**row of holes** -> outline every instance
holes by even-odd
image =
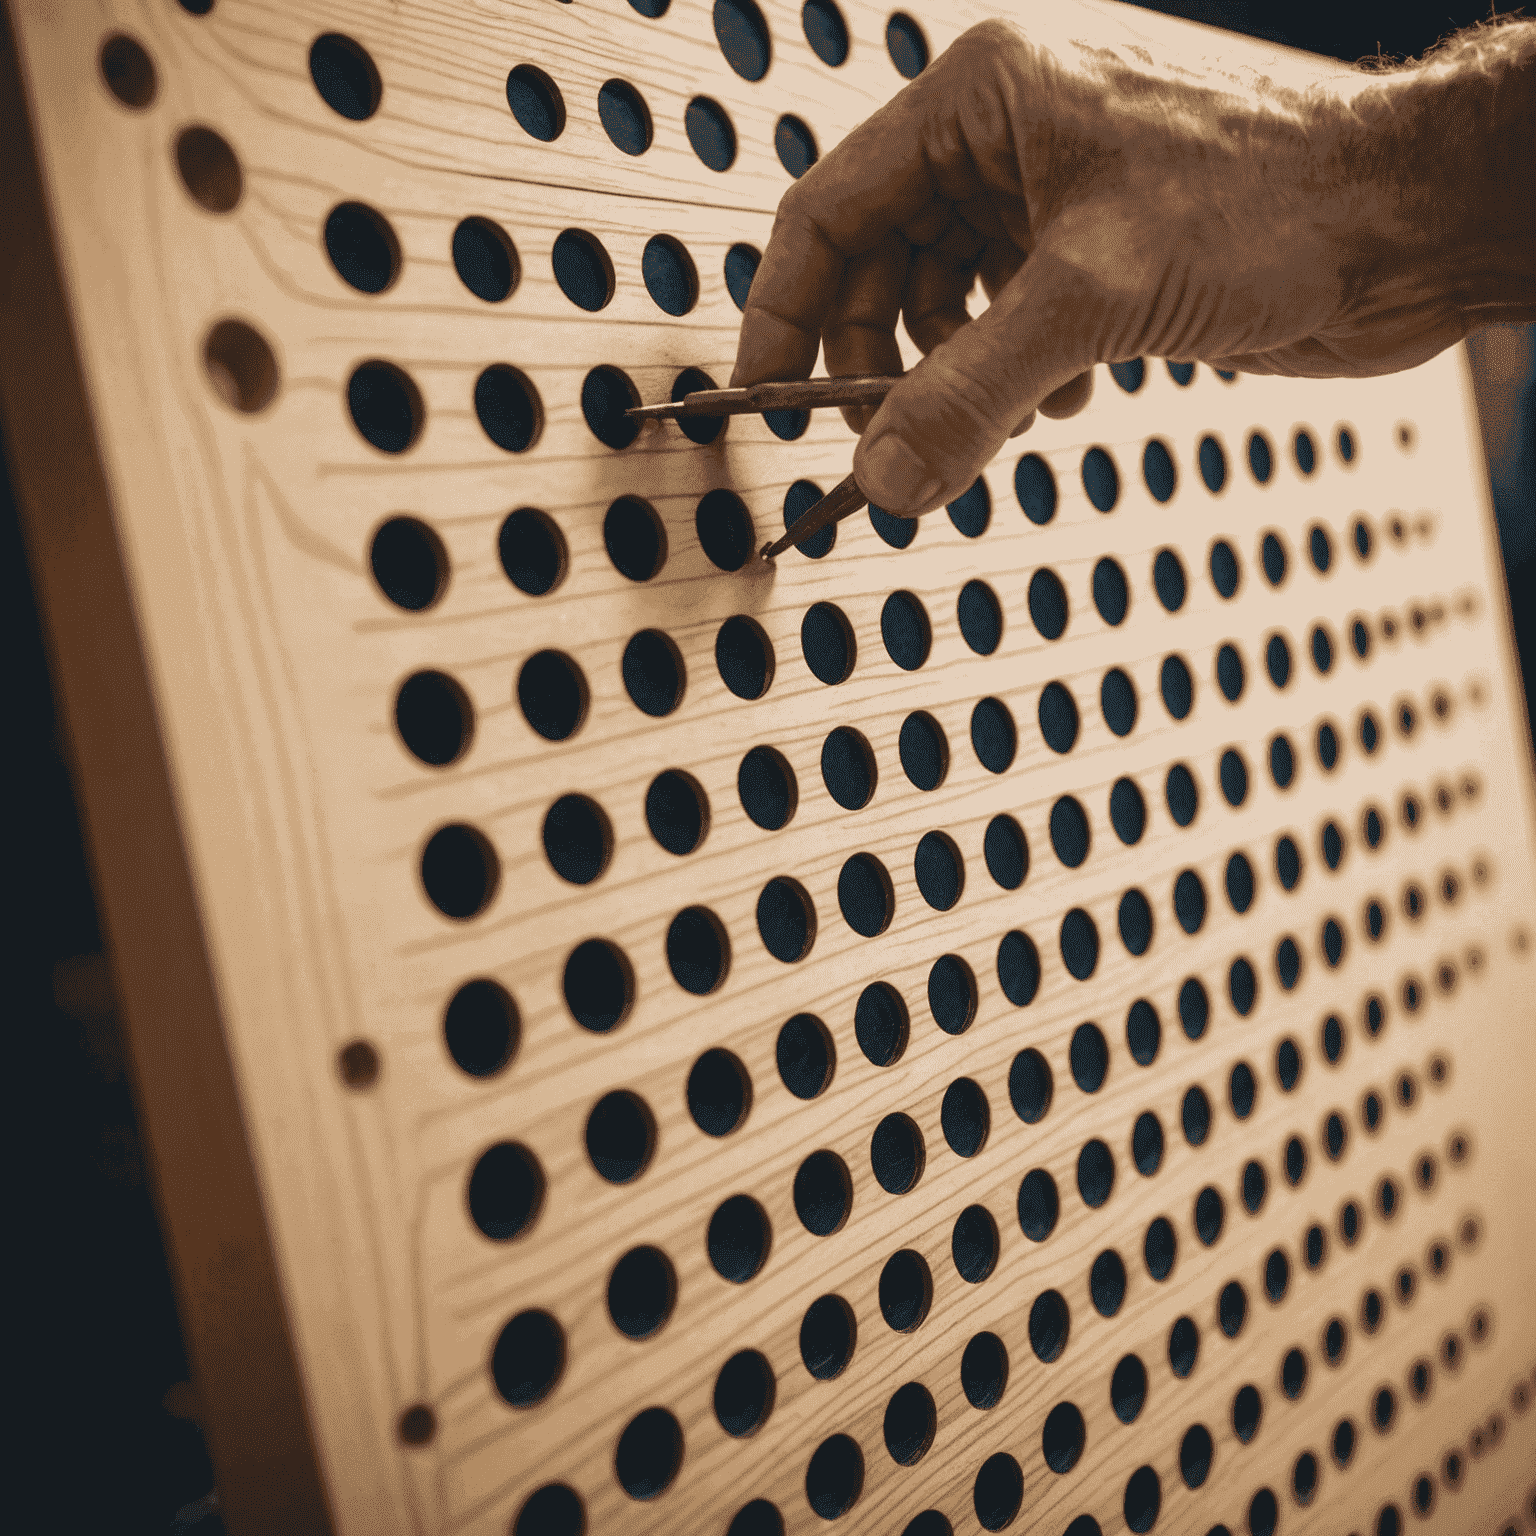
[[[552,1316],[538,1311],[520,1314],[504,1328],[491,1357],[499,1391],[516,1406],[526,1406],[547,1397],[564,1366],[564,1336]],[[680,1471],[684,1449],[682,1427],[668,1410],[652,1407],[633,1418],[618,1438],[614,1460],[615,1478],[632,1498],[647,1499],[666,1491]],[[731,1357],[718,1374],[712,1402],[720,1428],[736,1439],[752,1435],[769,1419],[777,1392],[774,1372],[762,1353],[748,1348]],[[839,1434],[826,1439],[810,1459],[806,1479],[807,1502],[826,1520],[849,1512],[863,1488],[864,1454],[850,1436]],[[887,1452],[898,1465],[914,1466],[933,1445],[938,1427],[935,1399],[923,1384],[912,1381],[895,1391],[888,1403],[881,1427]],[[826,1381],[841,1373],[852,1353],[856,1325],[845,1301],[830,1294],[812,1304],[801,1328],[801,1354],[811,1374]],[[996,1531],[1012,1523],[1022,1502],[1023,1472],[1012,1455],[991,1456],[977,1475],[973,1502],[983,1528]],[[961,1361],[962,1388],[971,1405],[985,1411],[1000,1402],[1009,1373],[1006,1347],[996,1335],[984,1332],[971,1339]],[[1040,1435],[1041,1458],[1051,1472],[1064,1476],[1076,1466],[1086,1445],[1086,1424],[1076,1403],[1061,1400],[1047,1413]],[[1043,1363],[1060,1358],[1067,1329],[1064,1299],[1050,1290],[1037,1298],[1030,1315],[1031,1346]],[[1112,1409],[1122,1425],[1136,1422],[1148,1399],[1149,1377],[1139,1357],[1128,1353],[1114,1369],[1109,1390]],[[1131,1531],[1150,1531],[1161,1509],[1161,1486],[1150,1467],[1141,1467],[1128,1480],[1123,1510]],[[1205,1485],[1215,1459],[1215,1440],[1204,1424],[1194,1424],[1180,1438],[1180,1477],[1191,1491]],[[1255,1439],[1264,1413],[1261,1393],[1250,1383],[1236,1392],[1231,1413],[1233,1433],[1244,1446]],[[1175,1375],[1188,1376],[1199,1345],[1194,1322],[1185,1316],[1172,1325],[1169,1352]],[[1293,1467],[1291,1482],[1296,1503],[1306,1507],[1316,1495],[1319,1471],[1316,1455],[1304,1451]],[[1389,1434],[1397,1418],[1397,1392],[1385,1384],[1372,1393],[1367,1419],[1379,1434]],[[1359,1436],[1354,1421],[1345,1417],[1329,1439],[1334,1462],[1342,1470],[1353,1461]],[[1293,1349],[1279,1368],[1281,1391],[1293,1401],[1304,1388],[1306,1366]],[[1278,1516],[1273,1494],[1265,1488],[1250,1504],[1250,1529],[1272,1533]],[[742,1514],[757,1508],[755,1521],[744,1526],[740,1514],[730,1529],[783,1529],[776,1509],[755,1500]],[[1423,1359],[1409,1368],[1408,1394],[1421,1402],[1427,1394],[1432,1367]],[[1325,1327],[1324,1347],[1333,1365],[1342,1360],[1344,1325],[1337,1317]],[[1478,1344],[1491,1339],[1491,1315],[1480,1306],[1470,1316],[1467,1329]],[[1415,1488],[1415,1502],[1423,1514],[1433,1496]],[[944,1530],[921,1517],[906,1529]],[[1080,1516],[1068,1533],[1085,1529]],[[1459,1341],[1451,1358],[1460,1363]]]

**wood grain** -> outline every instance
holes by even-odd
[[[81,8],[16,3],[19,52],[84,384],[164,757],[134,749],[174,805],[218,1008],[202,1010],[197,1039],[228,1053],[330,1512],[339,1531],[507,1531],[542,1484],[576,1489],[590,1530],[725,1530],[750,1497],[772,1499],[791,1532],[822,1528],[805,1494],[811,1453],[833,1433],[859,1442],[865,1477],[847,1528],[895,1532],[926,1507],[974,1532],[976,1471],[1003,1450],[1022,1468],[1020,1529],[1123,1528],[1126,1481],[1145,1464],[1161,1481],[1160,1530],[1244,1529],[1255,1490],[1274,1489],[1284,1530],[1365,1530],[1425,1472],[1436,1479],[1435,1529],[1495,1531],[1523,1505],[1536,1432],[1509,1392],[1536,1364],[1529,1228],[1529,935],[1535,930],[1531,761],[1462,358],[1367,383],[1172,377],[1155,359],[1134,396],[1101,371],[1083,416],[1038,424],[986,469],[992,523],[976,541],[936,514],[898,551],[861,515],[840,525],[831,555],[717,569],[695,531],[700,498],[729,488],[751,516],[748,554],[782,530],[785,492],[800,478],[828,491],[847,473],[854,439],[832,412],[786,443],[754,416],[732,420],[709,446],[654,423],[621,452],[600,445],[579,404],[590,368],[621,367],[644,399],[664,399],[684,367],[728,381],[739,319],[722,274],[732,244],[765,245],[787,177],[771,147],[779,113],[802,115],[824,151],[899,87],[875,6],[846,5],[854,52],[839,71],[815,60],[790,4],[765,5],[774,63],[755,86],[724,64],[705,6],[678,1],[655,23],[622,4],[306,8],[224,0],[203,19],[167,5],[105,0]],[[495,978],[517,1002],[519,1046],[503,1072],[476,1080],[454,1066],[443,1039],[447,1002],[470,977]],[[424,519],[446,547],[451,575],[438,603],[413,614],[389,604],[368,569],[374,531],[398,513]],[[478,1158],[503,1140],[528,1147],[543,1170],[543,1206],[523,1236],[492,1242],[471,1221],[465,1191]],[[394,723],[400,684],[427,668],[450,675],[474,709],[469,750],[442,769],[413,758]],[[500,863],[494,897],[468,922],[443,917],[421,886],[422,848],[447,823],[476,827]],[[545,1309],[564,1331],[564,1370],[542,1403],[510,1407],[488,1367],[500,1329],[524,1309]],[[397,456],[369,447],[348,417],[348,380],[370,358],[404,370],[423,402],[420,438]],[[589,936],[620,946],[634,974],[634,1006],[611,1034],[580,1029],[561,992],[567,956]],[[224,405],[201,364],[210,328],[230,317],[265,336],[280,374],[273,403],[249,416]],[[399,278],[375,296],[347,287],[325,253],[324,222],[347,199],[383,214],[400,249]],[[593,1103],[620,1087],[644,1098],[658,1129],[651,1163],[630,1185],[600,1179],[582,1135]],[[619,1334],[604,1301],[613,1264],[638,1243],[662,1248],[678,1276],[671,1319],[642,1343]],[[385,87],[377,115],[352,123],[324,105],[305,62],[318,30],[344,32],[369,50]],[[516,702],[519,668],[550,647],[580,666],[591,702],[568,741],[536,735]],[[656,1405],[677,1416],[686,1454],[663,1494],[634,1501],[615,1477],[615,1445],[635,1414]],[[569,792],[600,804],[614,833],[601,878],[573,885],[545,857],[544,817]],[[471,214],[497,220],[518,248],[522,280],[501,306],[476,300],[454,274],[452,231]],[[496,554],[504,518],[522,506],[546,513],[565,541],[564,580],[540,597],[512,586]],[[475,381],[493,364],[517,367],[539,393],[543,432],[523,454],[495,447],[475,416]],[[744,1192],[766,1210],[773,1241],[761,1274],[737,1286],[711,1268],[704,1233],[719,1203]],[[213,126],[239,156],[245,193],[216,215],[187,196],[172,148],[187,123]],[[753,1082],[746,1122],[714,1139],[689,1117],[688,1071],[707,1047],[733,1051]],[[714,912],[731,943],[724,984],[697,998],[668,969],[667,926],[694,904]],[[646,831],[646,789],[664,769],[686,770],[709,799],[708,836],[680,859]],[[776,1374],[774,1410],[751,1438],[729,1437],[711,1406],[720,1366],[752,1346]],[[644,628],[669,635],[687,676],[679,708],[653,719],[627,697],[620,658]],[[835,1382],[814,1381],[799,1359],[800,1321],[813,1298],[837,1292],[858,1318],[857,1350]],[[800,1011],[818,1016],[836,1047],[831,1085],[809,1102],[788,1093],[774,1063],[779,1027]],[[604,550],[604,514],[626,494],[655,508],[668,556],[652,581],[628,581]],[[612,302],[590,315],[565,298],[550,265],[556,236],[576,227],[600,239],[615,271]],[[818,1148],[842,1157],[854,1188],[848,1222],[815,1238],[794,1212],[795,1170]],[[759,702],[730,694],[713,659],[720,625],[749,614],[773,643],[776,675]],[[817,913],[810,953],[785,965],[759,939],[755,906],[772,877],[793,877]],[[742,811],[737,769],[753,745],[780,752],[799,786],[794,818],[769,834]],[[841,724],[868,738],[879,784],[864,810],[843,811],[821,784],[821,744]],[[906,1054],[877,1069],[854,1038],[855,1002],[872,980],[895,986],[912,1018]],[[866,940],[839,913],[838,872],[857,851],[882,860],[896,897],[890,926]],[[655,233],[683,242],[699,271],[698,307],[672,319],[646,293],[640,254]],[[828,688],[804,664],[800,624],[816,601],[842,610],[858,651],[850,680]],[[922,1131],[927,1165],[911,1193],[887,1195],[870,1166],[874,1126],[899,1111]],[[917,1380],[936,1401],[935,1442],[911,1468],[887,1454],[881,1425],[892,1393]],[[594,110],[599,84],[618,75],[641,87],[656,139],[638,160],[610,145]],[[528,61],[556,79],[567,128],[540,144],[507,111],[506,71]],[[158,95],[132,112],[103,86],[96,53],[110,32],[131,33],[155,62]],[[911,1334],[881,1319],[880,1270],[903,1247],[927,1261],[933,1307]],[[702,92],[731,111],[741,149],[730,172],[705,171],[681,132],[685,103]],[[930,966],[952,953],[975,974],[978,1009],[963,1035],[939,1030],[926,1000]],[[983,1329],[1004,1340],[1010,1381],[995,1409],[972,1409],[959,1387],[964,1344]],[[1484,1304],[1494,1332],[1416,1406],[1404,1376]],[[897,590],[920,599],[933,635],[927,662],[908,673],[886,655],[881,610]],[[942,913],[919,894],[913,852],[930,830],[950,837],[964,860],[964,894]],[[974,1159],[947,1148],[939,1104],[961,1075],[986,1093],[991,1133]],[[925,794],[902,771],[899,730],[920,709],[948,738],[948,776]],[[955,1217],[976,1203],[997,1222],[997,1269],[969,1285],[950,1256]],[[1026,1046],[1044,1054],[1056,1085],[1049,1113],[1026,1126],[1009,1105],[1009,1066]],[[989,878],[982,838],[1000,812],[1028,835],[1030,874],[1016,891]],[[980,698],[1008,706],[1019,742],[1006,773],[984,769],[968,734]],[[1002,642],[984,657],[964,643],[956,603],[976,578],[1001,602]],[[998,943],[1025,931],[1042,959],[1038,994],[1015,1008],[998,982]],[[1056,1180],[1061,1219],[1040,1245],[1019,1230],[1019,1181],[1038,1167]],[[1041,1457],[1044,1419],[1069,1399],[1087,1425],[1083,1458],[1060,1476]],[[1416,1264],[1419,1293],[1370,1338],[1355,1323],[1362,1293]],[[1071,1309],[1067,1350],[1047,1365],[1030,1349],[1029,1307],[1051,1287]],[[1027,522],[1013,488],[1022,453],[1049,464],[1060,495],[1048,526]],[[1051,850],[1050,809],[1069,794],[1087,811],[1092,850],[1071,870]],[[1038,701],[1051,680],[1071,688],[1082,723],[1067,755],[1042,741]],[[1073,1085],[1068,1042],[1091,1019],[1109,1040],[1109,1076],[1094,1094]],[[1026,594],[1042,566],[1060,576],[1071,618],[1055,642],[1035,630]],[[1110,553],[1130,578],[1131,613],[1115,628],[1095,614],[1091,572]],[[1114,1153],[1114,1194],[1097,1210],[1077,1195],[1077,1156],[1093,1136]],[[1070,975],[1058,939],[1069,909],[1091,914],[1101,947],[1091,979]],[[1088,1294],[1093,1258],[1114,1247],[1131,1277],[1123,1309],[1104,1319]],[[1139,720],[1123,740],[1101,718],[1099,682],[1116,665],[1135,683]],[[1134,1426],[1111,1412],[1110,1373],[1133,1350],[1152,1383]],[[1147,831],[1129,848],[1110,829],[1110,786],[1128,775],[1146,797]],[[1138,959],[1118,939],[1116,905],[1131,885],[1150,900],[1155,938]],[[1107,515],[1089,504],[1080,466],[1094,444],[1117,460],[1121,498]],[[1164,1042],[1151,1066],[1132,1061],[1124,1021],[1137,997],[1157,1006]],[[1195,679],[1192,713],[1176,722],[1158,696],[1162,659],[1177,652]],[[1140,1257],[1148,1223],[1163,1214],[1178,1236],[1173,1275],[1154,1283]],[[1166,1153],[1154,1177],[1135,1172],[1130,1127],[1147,1110],[1162,1122]],[[146,1088],[168,1206],[187,1150]],[[1209,1481],[1186,1489],[1177,1449],[1197,1421],[1217,1446]],[[1171,891],[1183,869],[1199,871],[1209,910],[1194,936],[1177,923]],[[1148,438],[1168,444],[1179,488],[1162,506],[1139,469]],[[1199,784],[1200,813],[1181,829],[1162,798],[1171,762]],[[1209,1250],[1194,1235],[1193,1200],[1209,1184],[1225,1197],[1225,1230]],[[1174,614],[1153,593],[1160,549],[1179,553],[1189,592]],[[1217,1294],[1233,1278],[1248,1290],[1248,1323],[1233,1341],[1216,1327]],[[1198,975],[1212,1003],[1205,1035],[1184,1037],[1176,997]],[[919,15],[934,53],[984,11],[955,6]],[[1211,51],[1213,34],[1138,14],[1157,46]],[[1244,915],[1223,896],[1224,864],[1241,848],[1258,876]],[[1181,1315],[1201,1332],[1194,1374],[1173,1375],[1166,1340]],[[1231,746],[1246,756],[1250,790],[1240,809],[1222,799],[1217,763]],[[1244,583],[1223,602],[1207,571],[1217,538],[1235,546]],[[1244,1381],[1264,1394],[1260,1435],[1241,1445],[1230,1407]],[[170,937],[124,929],[143,969],[179,965]],[[337,1058],[365,1040],[381,1065],[371,1086],[347,1087]],[[1198,1083],[1214,1108],[1208,1138],[1186,1142],[1180,1105]],[[1230,705],[1215,682],[1219,646],[1242,650],[1247,687]],[[1205,433],[1225,444],[1227,485],[1208,494],[1196,458]],[[1296,743],[1297,781],[1281,791],[1265,766],[1277,730]],[[1332,1314],[1350,1319],[1350,1351],[1331,1371],[1316,1341]],[[1235,1117],[1226,1084],[1241,1059],[1260,1082],[1253,1114]],[[1238,955],[1258,974],[1257,1007],[1239,1015],[1227,988]],[[1317,1498],[1298,1506],[1289,1479],[1304,1449],[1323,1463]],[[1294,893],[1275,878],[1276,838],[1291,834],[1305,863]],[[1268,1168],[1269,1196],[1254,1218],[1238,1198],[1246,1161]],[[1283,691],[1264,676],[1264,645],[1282,631],[1294,660]],[[1291,1258],[1286,1299],[1265,1300],[1262,1267],[1278,1244]],[[1297,1401],[1280,1391],[1281,1358],[1299,1345],[1312,1364]],[[1347,1471],[1325,1455],[1341,1414],[1363,1431]],[[1259,552],[1271,529],[1289,546],[1288,576],[1271,588]],[[1330,774],[1311,747],[1320,720],[1336,721],[1344,751]],[[1381,1382],[1400,1398],[1389,1435],[1364,1427]],[[1291,1189],[1280,1172],[1293,1133],[1308,1143],[1307,1175]],[[192,1311],[205,1351],[246,1323]],[[104,702],[66,672],[70,710],[99,723]],[[1275,448],[1268,485],[1247,469],[1254,428]],[[1318,1030],[1336,1009],[1349,1043],[1329,1067]],[[1305,1062],[1290,1094],[1273,1066],[1286,1037]],[[216,1447],[222,1482],[251,1456],[238,1434]],[[1353,1248],[1334,1225],[1348,1197],[1368,1208]],[[1390,1222],[1369,1206],[1387,1172],[1404,1193]],[[1319,849],[1330,816],[1349,836],[1336,873]],[[1388,999],[1388,1025],[1372,1040],[1360,1021],[1371,992]],[[1335,637],[1327,676],[1307,656],[1316,620]],[[1498,1410],[1503,1440],[1473,1460],[1464,1448]],[[1300,1258],[1313,1220],[1331,1233],[1316,1274]],[[401,1414],[427,1405],[436,1433],[405,1443]],[[1321,1150],[1332,1110],[1351,1128],[1337,1164]],[[1275,968],[1286,935],[1303,959],[1289,992]],[[1465,1487],[1440,1487],[1444,1453],[1464,1450]],[[1326,576],[1306,558],[1314,524],[1332,539]],[[1371,1088],[1390,1100],[1374,1137],[1359,1108]],[[1229,56],[1266,68],[1276,52],[1222,39]],[[1355,614],[1374,629],[1368,661],[1347,648]],[[1372,757],[1355,734],[1367,706],[1384,728]],[[1408,880],[1430,893],[1422,922],[1402,915]],[[1432,1281],[1424,1250],[1444,1235],[1453,1262]],[[240,1394],[198,1371],[212,1413]],[[1311,476],[1290,450],[1302,426],[1318,446]],[[1388,832],[1372,853],[1359,828],[1374,804]],[[1347,935],[1337,968],[1322,949],[1330,915]],[[1365,937],[1371,898],[1391,911],[1380,943]],[[1440,1173],[1428,1194],[1410,1176],[1431,1147]],[[1351,551],[1357,516],[1376,531],[1368,563]],[[1389,1098],[1407,1069],[1420,1077],[1411,1111]],[[82,757],[87,806],[111,785]],[[145,1084],[176,1079],[137,1044]],[[1408,789],[1425,807],[1413,833],[1397,814]],[[1471,1159],[1453,1166],[1447,1138],[1470,1131]],[[1408,740],[1390,722],[1405,699],[1419,720]],[[130,1020],[155,1001],[125,984]]]

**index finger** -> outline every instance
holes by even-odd
[[[808,377],[816,359],[823,327],[840,288],[846,261],[876,247],[892,230],[937,239],[943,229],[924,230],[913,227],[939,196],[934,167],[933,134],[952,97],[945,87],[958,43],[844,139],[786,192],[779,205],[768,247],[753,281],[742,322],[731,387]]]

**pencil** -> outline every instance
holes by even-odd
[[[801,515],[781,538],[765,545],[760,553],[763,560],[772,560],[791,547],[797,546],[822,530],[856,512],[867,503],[868,498],[858,486],[854,476],[851,472],[827,495]]]
[[[762,383],[744,388],[689,392],[679,401],[628,408],[626,415],[641,420],[719,416],[880,402],[902,375],[856,375],[795,381]]]

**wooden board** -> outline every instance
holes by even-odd
[[[885,11],[849,3],[850,60],[820,63],[792,5],[765,5],[773,63],[757,84],[731,72],[701,3],[650,20],[623,3],[402,7],[102,0],[66,9],[16,0],[16,47],[127,600],[99,646],[140,647],[164,763],[144,744],[137,769],[170,794],[216,1005],[189,1021],[241,1113],[256,1196],[230,1200],[269,1245],[274,1305],[260,1368],[280,1380],[289,1346],[308,1424],[273,1391],[273,1443],[302,1465],[311,1439],[333,1527],[343,1532],[754,1531],[818,1529],[846,1497],[846,1529],[953,1531],[1144,1529],[1156,1479],[1157,1530],[1263,1530],[1266,1488],[1282,1530],[1383,1531],[1536,1529],[1529,1026],[1535,904],[1530,750],[1462,353],[1369,383],[1175,377],[1155,359],[1133,393],[1100,368],[1090,409],[1015,440],[984,474],[990,517],[974,538],[940,512],[898,550],[861,514],[825,556],[727,568],[734,506],[742,552],[779,531],[790,486],[842,477],[854,439],[832,412],[788,442],[751,417],[698,444],[669,424],[605,447],[582,410],[591,369],[618,368],[653,401],[688,367],[727,381],[740,317],[724,277],[732,246],[763,247],[788,176],[772,146],[780,113],[799,115],[824,151],[904,83],[885,48]],[[104,701],[64,668],[80,771],[170,1224],[191,1254],[223,1218],[185,1193],[196,1150],[171,1122],[178,1070],[150,982],[191,959],[129,933],[136,873],[110,851],[133,806],[105,768]],[[238,1367],[242,1308],[201,1305],[186,1261],[182,1281],[222,1484],[261,1483]],[[16,451],[59,651],[68,655],[68,544],[52,539],[42,425]],[[322,31],[367,51],[383,91],[359,121],[326,104],[309,56]],[[491,219],[516,247],[519,282],[499,304],[476,298],[454,267],[455,229]],[[381,360],[409,381],[404,452],[371,447],[353,420],[359,368]],[[613,1183],[590,1151],[589,1115],[612,1092],[640,1100],[644,1171]],[[709,808],[697,849],[674,854],[649,830],[646,797],[663,772],[687,774]],[[446,578],[425,608],[392,602],[421,559],[393,575],[377,532],[399,518],[431,534]],[[481,423],[492,368],[516,369],[539,399],[537,440],[510,452]],[[327,220],[346,202],[367,206],[341,256],[386,220],[384,290],[349,287],[327,249]],[[666,556],[647,581],[622,574],[604,537],[621,497],[650,507]],[[590,314],[556,280],[557,239],[595,236],[612,267],[612,300]],[[747,617],[773,649],[763,696],[738,697],[716,663],[721,626]],[[767,1226],[766,1256],[743,1282],[707,1236],[722,1204],[745,1196]],[[846,810],[823,779],[824,743],[839,728],[862,734],[876,773],[869,803]],[[760,747],[794,775],[788,823],[768,831],[743,806],[742,760]],[[542,143],[508,111],[507,72],[527,64],[557,83],[566,125]],[[688,250],[699,298],[680,318],[650,297],[642,252],[660,234]],[[631,158],[602,129],[598,88],[618,77],[643,93],[655,141]],[[728,172],[706,170],[683,131],[687,103],[703,94],[729,111],[739,148]],[[819,681],[803,652],[806,613],[835,604],[856,658],[846,682]],[[879,1067],[860,1043],[858,1000],[880,982],[908,1017],[900,1058]],[[524,667],[548,651],[582,679],[578,728],[553,741],[530,724],[559,703]],[[867,938],[842,913],[860,855],[889,878],[889,922]],[[673,1281],[663,1326],[631,1339],[648,1293],[621,1259],[641,1247],[664,1254]],[[467,1029],[461,987],[494,982],[515,1010],[514,1049]],[[1147,15],[1134,24],[1159,45],[1263,61],[1274,52]],[[814,1377],[801,1348],[825,1317],[852,1314],[857,1344],[834,1380]],[[623,956],[623,1020],[605,1031],[576,1022],[604,1004],[590,939]],[[676,707],[647,714],[624,679],[637,662],[681,668]],[[1028,876],[999,883],[985,845],[999,816],[1028,840]],[[1015,723],[1008,763],[972,743],[973,710],[989,698]],[[830,1079],[810,1098],[781,1029],[829,1044]],[[1071,750],[1048,746],[1040,701],[1058,683],[1076,700]],[[912,8],[934,55],[985,10]],[[1123,623],[1100,618],[1093,571],[1117,560],[1131,593]],[[1110,1385],[1126,1356],[1145,1363],[1145,1404],[1123,1424]],[[912,730],[920,713],[942,732],[947,768],[928,791]],[[962,632],[979,609],[975,580],[996,595],[1001,637],[985,655]],[[1138,786],[1146,827],[1130,844],[1113,827],[1113,786]],[[1007,1354],[1006,1386],[990,1408],[978,1396],[985,1333]],[[1139,1065],[1127,1021],[1139,999],[1160,1018],[1160,1049]],[[1039,1242],[1020,1223],[1045,1171],[1060,1211]],[[1032,1049],[1050,1069],[1048,1109],[1017,1111]],[[1113,509],[1089,501],[1090,449],[1118,466]],[[1027,519],[1015,487],[1050,471],[1053,517]],[[967,1156],[965,1101],[967,1079],[987,1105],[985,1142]],[[795,922],[797,889],[814,913],[801,959],[776,958]],[[1111,731],[1113,668],[1134,688],[1135,726]],[[1154,574],[1161,550],[1179,561],[1185,596],[1170,611]],[[1170,655],[1194,683],[1183,718],[1161,696]],[[1096,1260],[1113,1250],[1128,1278],[1111,1316]],[[1257,1434],[1239,1438],[1233,1402],[1250,1386],[1263,1402]],[[772,1376],[766,1416],[749,1435],[754,1383],[755,1350]],[[1177,477],[1166,501],[1142,464],[1155,439]],[[462,859],[494,865],[483,904],[465,898]],[[546,592],[534,530],[553,528],[562,552]],[[1233,1281],[1246,1293],[1244,1325],[1228,1338],[1220,1298]],[[895,1195],[904,1142],[916,1130],[921,1176]],[[1212,575],[1218,540],[1241,570],[1230,600]],[[7,357],[8,412],[20,419],[26,362]],[[712,934],[729,954],[719,985],[701,993]],[[1223,645],[1243,658],[1241,695],[1223,696]],[[1056,574],[1069,617],[1055,640],[1049,600],[1044,570]],[[1288,787],[1269,768],[1277,734],[1294,747]],[[231,1528],[273,1528],[253,1491]],[[1283,688],[1265,668],[1275,634],[1292,657]],[[731,1071],[727,1051],[751,1088],[730,1130]],[[1226,460],[1219,491],[1201,469],[1206,437]],[[1343,1419],[1357,1431],[1347,1467],[1329,1453]],[[1256,1085],[1246,1116],[1232,1102],[1239,1062]],[[1198,803],[1184,815],[1172,765],[1185,764]],[[1285,836],[1301,860],[1293,890],[1279,877]],[[1150,943],[1137,938],[1132,888],[1151,912]],[[914,1274],[922,1321],[898,1315]]]

